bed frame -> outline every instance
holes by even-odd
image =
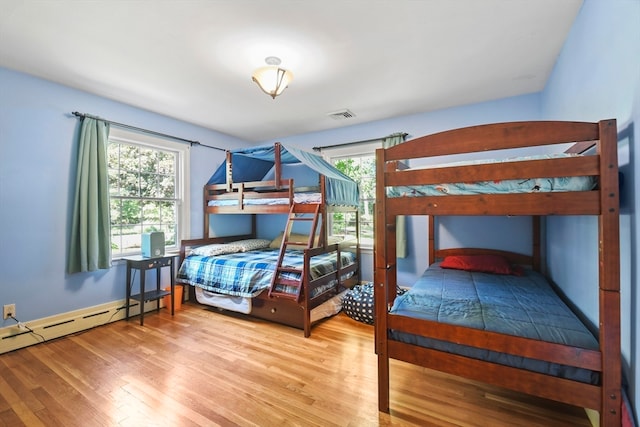
[[[293,300],[274,297],[269,297],[267,289],[252,299],[252,307],[251,316],[294,327],[303,330],[305,338],[311,335],[311,311],[335,296],[341,291],[356,284],[358,280],[359,266],[357,262],[344,268],[335,271],[314,280],[307,275],[303,281],[302,299],[298,302]],[[255,235],[242,235],[213,238],[182,240],[180,249],[179,258],[180,265],[185,258],[190,248],[215,243],[222,243],[251,238]],[[354,251],[355,241],[347,241],[336,244],[305,250],[305,263],[310,264],[311,257],[327,252],[338,251]],[[318,295],[313,298],[309,297],[315,289],[324,285],[334,279],[338,279],[348,273],[355,273],[350,279],[339,281],[337,285]],[[192,288],[189,293],[190,301],[197,302],[194,291]]]
[[[620,426],[621,404],[619,209],[616,120],[604,120],[597,123],[544,121],[491,124],[452,130],[414,139],[388,149],[379,149],[376,153],[377,174],[376,235],[374,290],[376,305],[376,351],[378,355],[379,411],[389,412],[390,359],[395,359],[530,394],[599,411],[601,426]],[[434,215],[532,215],[534,235],[532,257],[501,252],[513,261],[540,270],[540,215],[595,215],[598,219],[599,241],[599,350],[595,351],[389,314],[388,309],[394,302],[397,281],[395,224],[397,215],[428,215],[431,228]],[[547,177],[580,176],[597,176],[598,187],[590,191],[513,194],[406,197],[387,197],[386,186],[413,185]],[[470,346],[597,371],[602,379],[599,385],[591,385],[423,348],[390,339],[388,332],[392,329]],[[574,143],[566,152],[586,154],[577,157],[521,161],[515,167],[509,163],[500,163],[405,171],[402,160],[447,155],[568,143]],[[496,253],[494,251],[471,249],[436,251],[432,230],[429,236],[429,262],[450,254]]]
[[[300,302],[289,299],[268,296],[266,291],[252,299],[252,310],[250,315],[304,330],[305,337],[309,337],[311,329],[311,311],[335,296],[347,287],[351,287],[360,281],[360,254],[359,239],[355,238],[335,244],[329,244],[328,236],[327,215],[334,212],[354,213],[356,222],[356,238],[359,234],[358,225],[358,211],[356,206],[334,206],[326,203],[325,176],[319,175],[319,187],[296,187],[293,179],[282,179],[281,147],[279,143],[275,143],[274,181],[232,182],[232,152],[226,152],[226,184],[204,185],[203,198],[204,219],[203,226],[203,239],[182,240],[180,251],[180,265],[191,247],[215,243],[222,243],[256,237],[256,214],[288,214],[294,202],[294,194],[298,191],[315,191],[321,193],[321,199],[319,212],[320,230],[318,247],[305,250],[305,269],[308,274],[312,257],[334,251],[347,251],[356,253],[356,263],[313,280],[307,275],[303,281]],[[210,214],[245,214],[252,215],[252,234],[241,236],[209,237]],[[250,199],[284,199],[288,199],[288,203],[284,204],[245,205],[244,201]],[[324,285],[335,278],[339,283],[327,291],[312,298],[309,297],[313,290]],[[314,213],[317,203],[297,204],[296,212]],[[209,206],[209,200],[237,200],[237,205],[227,206]],[[342,274],[353,273],[349,280],[341,280]],[[190,301],[195,301],[195,292],[189,292]]]

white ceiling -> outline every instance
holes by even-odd
[[[535,92],[542,90],[583,0],[164,0],[55,0],[0,0],[0,65],[158,113],[255,142]],[[280,56],[283,66],[294,72],[294,80],[281,96],[273,100],[250,81],[253,70],[263,65],[265,56]],[[355,114],[355,118],[335,121],[327,114],[346,108]]]

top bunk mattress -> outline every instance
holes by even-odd
[[[438,262],[429,267],[409,291],[396,298],[390,313],[460,326],[594,350],[599,348],[596,338],[560,298],[541,274],[526,269],[523,276],[502,275],[441,268]],[[480,349],[391,330],[390,334],[393,339],[421,346],[470,357],[594,384],[599,380],[597,373],[587,370]]]
[[[427,185],[399,186],[387,187],[387,197],[409,197],[432,196],[461,195],[488,194],[508,194],[521,193],[589,191],[595,188],[597,183],[595,178],[591,176],[575,176],[571,177],[534,178],[518,180],[502,180],[471,182],[431,184]],[[558,153],[559,154],[519,157],[501,160],[481,160],[469,162],[459,162],[433,166],[438,168],[480,164],[486,164],[569,157],[577,155],[572,154]]]
[[[244,199],[244,205],[255,205],[259,206],[272,205],[288,205],[290,201],[288,197],[284,197],[280,198],[248,198]],[[321,193],[316,192],[314,193],[294,193],[294,203],[310,204],[308,203],[322,203],[322,197]],[[208,206],[238,206],[239,203],[238,199],[227,199],[209,200]]]

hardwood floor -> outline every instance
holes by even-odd
[[[352,320],[342,313],[314,327],[311,338],[305,339],[299,330],[245,317],[224,314],[187,302],[173,319],[164,308],[159,313],[145,316],[145,326],[141,328],[137,320],[120,321],[67,337],[0,355],[0,425],[21,426],[314,426],[590,426],[583,409],[522,395],[398,362],[391,362],[391,414],[379,413],[377,409],[377,378],[376,357],[373,350],[373,327]]]

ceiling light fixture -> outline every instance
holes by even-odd
[[[289,71],[279,67],[281,61],[278,57],[270,56],[264,59],[267,65],[256,70],[252,76],[252,80],[257,83],[261,90],[273,98],[281,94],[288,85],[293,80],[293,74]]]

